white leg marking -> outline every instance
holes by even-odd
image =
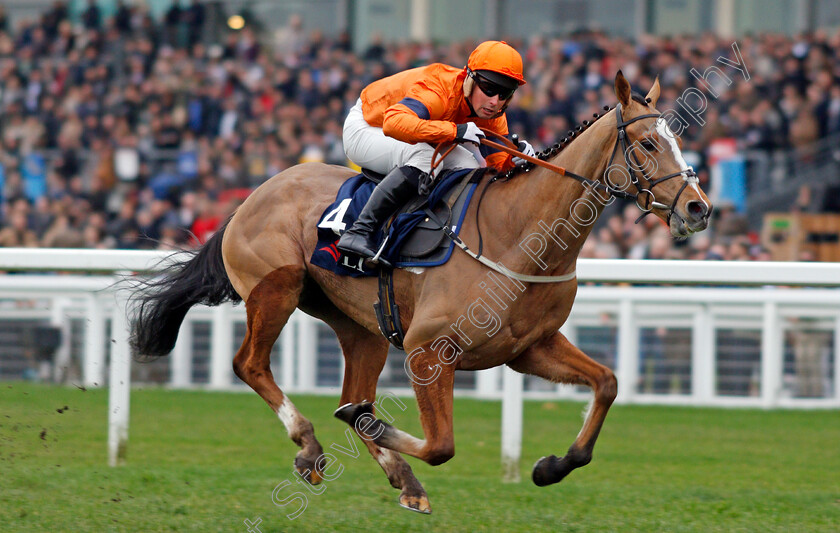
[[[291,436],[293,426],[296,425],[299,417],[299,413],[293,403],[288,398],[284,396],[283,400],[278,409],[277,410],[277,415],[286,428],[289,435]]]
[[[397,453],[389,449],[379,447],[379,448],[373,455],[375,459],[381,467],[386,473],[390,474],[397,461],[395,460],[400,457]]]
[[[583,418],[584,424],[579,433],[577,438],[580,438],[580,436],[583,432],[583,429],[587,420],[588,420],[594,406],[594,395],[585,407],[581,414]]]

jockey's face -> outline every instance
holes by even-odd
[[[476,85],[473,89],[469,99],[471,105],[479,118],[486,119],[490,119],[497,115],[506,101],[501,99],[499,93],[489,97]]]

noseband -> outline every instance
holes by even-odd
[[[622,103],[618,103],[615,108],[618,134],[607,169],[612,167],[619,145],[624,153],[625,162],[631,182],[636,188],[636,194],[630,194],[618,188],[606,178],[607,184],[604,186],[609,193],[614,196],[633,199],[643,213],[636,221],[637,223],[655,208],[668,210],[667,215],[668,224],[681,195],[689,183],[697,183],[697,176],[695,171],[690,167],[654,180],[646,174],[645,168],[640,164],[635,152],[629,150],[628,137],[626,130],[627,126],[639,120],[649,118],[660,119],[661,113],[651,113],[637,116],[625,121],[621,113]],[[658,184],[681,175],[684,181],[670,206],[656,201],[652,189]],[[637,171],[641,174],[648,185],[645,189],[639,181]]]

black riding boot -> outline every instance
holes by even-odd
[[[379,247],[379,236],[378,231],[386,219],[393,214],[409,200],[417,195],[419,177],[422,173],[419,169],[409,166],[397,167],[387,174],[374,190],[353,226],[343,234],[337,244],[337,248],[343,252],[369,259],[375,256]],[[390,266],[387,262],[381,261],[386,267]]]

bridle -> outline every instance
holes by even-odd
[[[638,116],[626,121],[622,117],[620,103],[615,106],[618,134],[607,169],[611,168],[619,146],[624,152],[624,157],[631,183],[636,187],[636,193],[632,194],[620,189],[606,178],[605,183],[581,176],[549,162],[522,153],[514,143],[506,137],[484,128],[485,137],[480,139],[481,144],[497,149],[536,165],[541,166],[561,175],[570,177],[593,188],[601,188],[612,196],[624,199],[633,199],[643,213],[636,221],[637,223],[654,209],[668,209],[667,222],[669,223],[680,196],[689,183],[698,183],[695,171],[690,167],[656,179],[651,179],[640,164],[634,152],[628,154],[629,150],[626,127],[639,120],[649,118],[660,119],[661,113],[651,113]],[[477,253],[472,251],[446,223],[440,219],[427,207],[425,211],[428,217],[440,226],[446,236],[457,246],[470,256],[490,268],[507,276],[521,281],[537,283],[556,283],[570,281],[576,277],[575,270],[559,276],[526,275],[511,271],[503,265],[483,256],[483,239],[479,228]],[[657,201],[651,191],[657,184],[682,175],[684,182],[670,206]],[[442,150],[442,144],[436,148],[432,158],[432,172],[457,145],[453,144],[446,150]],[[497,173],[487,184],[479,197],[476,209],[476,228],[478,223],[481,202],[491,183],[500,179],[502,175]],[[639,171],[647,183],[647,188],[643,187],[637,175]],[[500,139],[500,143],[489,140],[488,135]],[[528,171],[531,167],[525,166],[524,171]],[[643,202],[640,198],[648,200]]]
[[[618,134],[607,169],[612,167],[618,148],[622,149],[630,180],[636,189],[636,195],[627,195],[632,198],[643,213],[636,222],[648,215],[654,208],[667,209],[667,222],[670,223],[670,219],[683,192],[690,183],[698,183],[696,172],[690,167],[681,170],[656,179],[651,178],[640,163],[634,150],[630,150],[628,144],[627,126],[641,119],[652,118],[661,119],[661,113],[651,113],[637,116],[625,121],[621,113],[621,102],[615,106]],[[656,185],[681,175],[684,181],[670,206],[657,201],[652,191]],[[616,196],[615,192],[627,193],[617,188],[607,177],[605,188],[611,195]],[[649,186],[643,189],[636,172],[640,172]]]
[[[496,137],[505,144],[497,143],[486,138],[481,139],[481,143],[550,170],[561,175],[570,177],[595,189],[601,189],[616,198],[633,200],[643,213],[636,221],[636,223],[656,209],[668,210],[666,220],[669,224],[681,194],[690,183],[698,183],[696,172],[690,167],[656,179],[651,178],[640,163],[634,149],[629,151],[628,136],[625,128],[636,121],[648,118],[660,119],[661,113],[651,113],[637,116],[625,121],[621,112],[622,107],[619,102],[615,107],[618,135],[607,168],[612,168],[619,146],[622,149],[627,170],[630,177],[630,182],[636,189],[635,194],[625,191],[606,179],[606,184],[580,175],[541,159],[525,155],[518,151],[517,147],[506,138],[490,130],[482,129],[486,135]],[[656,200],[652,190],[656,185],[682,175],[684,182],[670,206]],[[642,185],[636,173],[640,173],[647,183],[647,189]],[[530,169],[526,167],[526,172]]]

